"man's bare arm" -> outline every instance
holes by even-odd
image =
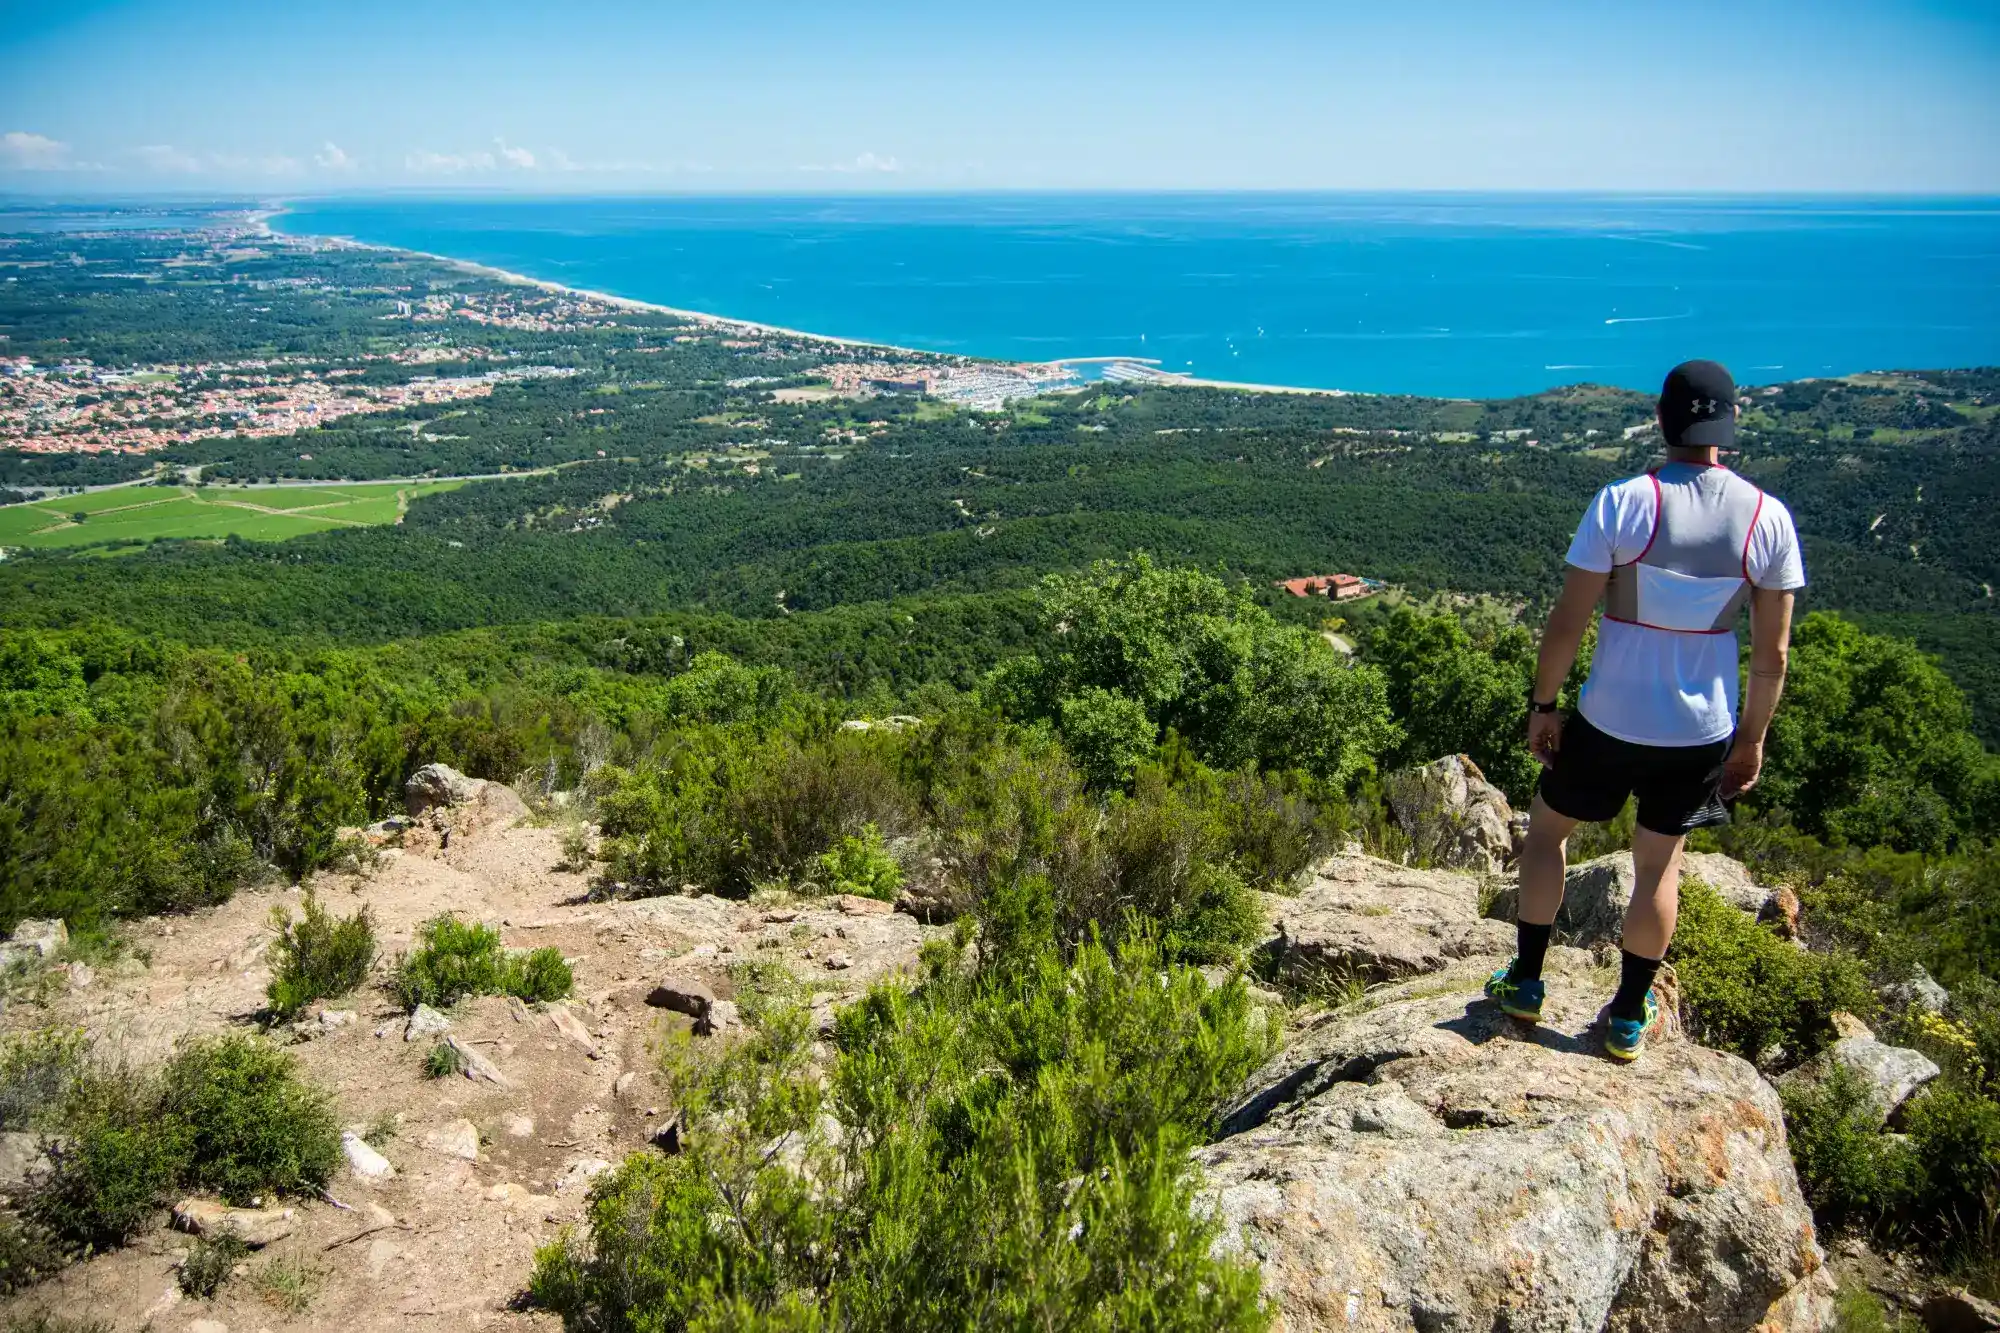
[[[1794,603],[1792,590],[1753,589],[1750,609],[1752,645],[1750,674],[1734,744],[1724,766],[1723,796],[1734,798],[1754,786],[1761,771],[1764,739],[1783,692],[1788,663],[1789,636]]]
[[[1550,613],[1539,647],[1534,697],[1537,701],[1554,703],[1570,671],[1593,612],[1608,581],[1609,574],[1571,567],[1567,569],[1564,587]],[[1555,713],[1530,713],[1528,721],[1528,748],[1545,767],[1552,764],[1561,739],[1561,719]]]
[[[1609,578],[1609,574],[1568,567],[1563,589],[1550,613],[1540,644],[1534,698],[1548,703],[1556,698],[1575,661],[1580,644]]]

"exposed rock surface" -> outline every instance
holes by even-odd
[[[1844,1066],[1859,1076],[1867,1090],[1871,1106],[1879,1124],[1889,1122],[1910,1098],[1941,1073],[1939,1067],[1921,1052],[1891,1045],[1870,1036],[1843,1036],[1816,1060],[1784,1075],[1779,1081],[1784,1087],[1821,1078],[1833,1064]]]
[[[1995,1333],[2000,1330],[2000,1306],[1980,1298],[1962,1289],[1954,1288],[1936,1292],[1927,1299],[1921,1309],[1921,1316],[1929,1333]]]
[[[1308,1029],[1260,1074],[1225,1124],[1225,1138],[1197,1152],[1229,1246],[1242,1246],[1260,1262],[1288,1333],[1328,1330],[1808,1330],[1829,1321],[1830,1283],[1787,1151],[1779,1098],[1748,1063],[1665,1034],[1635,1068],[1603,1058],[1593,1025],[1607,992],[1602,982],[1561,960],[1551,972],[1543,1025],[1517,1026],[1478,994],[1489,959],[1377,992],[1369,1009],[1335,1015]]]
[[[1512,856],[1511,808],[1503,793],[1486,781],[1480,768],[1466,755],[1450,755],[1428,764],[1391,773],[1384,781],[1384,795],[1399,825],[1425,860],[1443,866],[1497,873]]]
[[[1436,970],[1463,956],[1510,951],[1514,939],[1511,925],[1479,916],[1479,881],[1469,875],[1412,869],[1366,855],[1338,855],[1321,864],[1311,882],[1296,898],[1268,897],[1275,935],[1264,944],[1278,979],[1300,985],[1316,979],[1386,981]]]
[[[53,957],[69,940],[66,923],[61,919],[22,919],[16,926],[7,940],[0,943],[0,967],[9,967],[19,964],[45,961]]]
[[[184,1199],[173,1208],[173,1220],[180,1229],[205,1237],[214,1237],[225,1232],[232,1233],[249,1248],[261,1248],[284,1238],[293,1231],[295,1214],[294,1209],[230,1207],[219,1200],[195,1197]]]
[[[351,1172],[359,1179],[372,1182],[386,1180],[397,1174],[392,1164],[352,1129],[342,1133],[342,1148]]]
[[[0,1196],[12,1196],[38,1181],[51,1165],[43,1148],[41,1135],[20,1131],[0,1132]]]
[[[1892,1004],[1903,1009],[1913,1009],[1934,1013],[1943,1013],[1950,1002],[1950,993],[1919,965],[1909,979],[1887,987],[1883,996]]]
[[[404,1037],[405,1042],[420,1040],[425,1037],[441,1035],[451,1029],[450,1020],[440,1012],[426,1004],[419,1003],[411,1013],[405,1024]]]
[[[421,815],[438,806],[457,806],[471,802],[482,792],[486,784],[484,780],[471,778],[444,763],[432,763],[419,768],[404,784],[406,810],[412,815]]]

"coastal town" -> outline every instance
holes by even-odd
[[[542,365],[504,368],[464,376],[418,376],[393,384],[362,383],[362,366],[315,370],[285,359],[155,366],[140,370],[108,370],[85,359],[41,367],[26,358],[0,359],[0,445],[33,453],[102,452],[145,453],[202,439],[287,435],[354,415],[462,402],[489,396],[499,384],[576,375],[575,368]],[[364,358],[389,362],[398,358]]]

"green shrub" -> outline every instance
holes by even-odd
[[[1862,969],[1852,955],[1807,953],[1752,920],[1705,885],[1688,881],[1681,888],[1679,921],[1670,952],[1698,1040],[1755,1061],[1772,1046],[1780,1046],[1795,1063],[1817,1053],[1831,1037],[1831,1015],[1838,1010],[1869,1013],[1875,1004]]]
[[[314,1304],[331,1274],[330,1269],[298,1256],[282,1256],[268,1259],[249,1274],[249,1282],[265,1302],[287,1315],[302,1314]]]
[[[88,1040],[85,1030],[49,1028],[11,1036],[0,1047],[0,1130],[23,1131],[52,1128],[54,1117],[64,1106],[84,1074]]]
[[[1914,1229],[1935,1243],[1959,1251],[1979,1250],[1991,1255],[2000,1239],[2000,1103],[1956,1086],[1931,1089],[1915,1099],[1904,1113],[1904,1125],[1924,1177],[1915,1203]]]
[[[25,1200],[25,1217],[74,1247],[118,1246],[150,1222],[189,1167],[192,1137],[184,1121],[164,1112],[158,1081],[126,1071],[92,1072],[84,1076],[63,1107],[64,1134],[50,1145],[53,1168],[46,1181]]]
[[[293,1056],[254,1037],[233,1034],[184,1044],[162,1072],[162,1101],[166,1116],[186,1128],[189,1158],[177,1184],[212,1191],[235,1205],[272,1192],[311,1193],[322,1187],[342,1160],[340,1132],[329,1094],[299,1080]]]
[[[365,980],[376,956],[375,931],[365,904],[352,916],[340,920],[327,912],[310,889],[304,894],[302,919],[294,924],[282,907],[274,908],[273,917],[279,936],[274,947],[273,974],[266,993],[272,1015],[280,1021],[288,1019],[313,1001],[345,995]]]
[[[1298,780],[1245,768],[1228,775],[1222,782],[1224,847],[1245,878],[1256,887],[1280,893],[1294,892],[1303,873],[1337,847],[1345,831],[1341,807],[1333,801],[1315,799],[1301,790]]]
[[[232,1275],[234,1268],[249,1254],[249,1247],[234,1233],[226,1230],[217,1236],[198,1238],[178,1267],[178,1284],[185,1295],[201,1299],[209,1299],[215,1296]]]
[[[902,881],[902,868],[887,849],[879,828],[873,824],[866,824],[858,836],[850,835],[841,838],[832,849],[818,857],[818,869],[829,892],[858,895],[893,902]]]
[[[456,1046],[442,1040],[434,1043],[426,1054],[422,1068],[425,1078],[434,1080],[449,1077],[463,1072],[465,1065],[464,1056]]]
[[[0,1295],[7,1295],[30,1286],[59,1271],[66,1261],[63,1243],[44,1226],[11,1213],[0,1212]]]
[[[548,946],[523,953],[506,950],[497,931],[478,922],[467,923],[447,913],[424,923],[417,933],[417,948],[400,964],[394,985],[404,1007],[413,1010],[420,1004],[446,1008],[469,996],[507,993],[533,1003],[566,997],[574,985],[571,971],[558,950]]]
[[[636,1155],[595,1187],[585,1224],[540,1251],[529,1292],[572,1326],[607,1330],[792,1329],[960,1330],[978,1310],[981,1326],[1247,1331],[1268,1326],[1254,1265],[1211,1251],[1218,1220],[1196,1208],[1188,1150],[1271,1045],[1253,1026],[1241,982],[1214,989],[1137,934],[1117,954],[1087,941],[1068,964],[1048,941],[969,974],[954,943],[932,943],[916,990],[881,985],[839,1015],[831,1081],[817,1075],[805,1012],[776,1005],[747,1041],[722,1049],[683,1041],[670,1048],[667,1071],[688,1128],[681,1156]],[[825,1129],[828,1113],[842,1128],[838,1143]]]
[[[1836,1226],[1849,1221],[1872,1223],[1902,1210],[1920,1185],[1918,1160],[1907,1145],[1883,1133],[1865,1081],[1845,1064],[1833,1063],[1822,1078],[1782,1089],[1790,1147],[1803,1191],[1822,1225]]]
[[[572,971],[559,950],[552,946],[543,946],[522,953],[510,954],[503,965],[500,981],[502,992],[532,1003],[560,1000],[570,994],[574,985]]]

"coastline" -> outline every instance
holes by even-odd
[[[360,249],[420,257],[466,273],[553,293],[591,299],[622,309],[668,315],[708,329],[793,338],[845,349],[972,363],[1049,366],[1095,362],[1144,362],[1144,358],[1118,357],[1070,357],[1041,362],[1016,362],[990,357],[936,352],[893,344],[812,332],[671,306],[551,281],[471,260],[399,246],[365,242],[349,237],[280,231],[270,224],[290,212],[281,203],[248,214],[248,219],[260,235],[330,243]],[[1190,386],[1248,392],[1340,396],[1367,396],[1357,391],[1308,386],[1270,385],[1178,376],[1154,387]]]

